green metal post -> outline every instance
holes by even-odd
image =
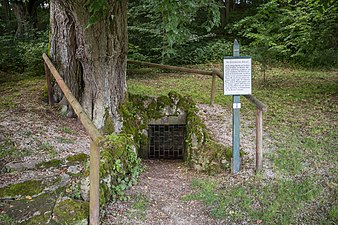
[[[233,104],[232,125],[232,171],[234,174],[239,172],[240,168],[240,109],[241,105],[240,100],[240,96],[238,95],[234,95],[233,97],[232,95]],[[237,40],[235,39],[233,47],[233,56],[238,56],[240,55],[239,50],[239,44]]]

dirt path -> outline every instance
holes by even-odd
[[[145,170],[140,177],[139,183],[128,191],[128,194],[134,196],[133,200],[127,203],[111,203],[107,208],[107,214],[103,224],[164,224],[168,225],[191,224],[221,224],[221,222],[210,217],[206,208],[200,202],[194,201],[186,201],[181,198],[192,192],[190,184],[192,179],[197,178],[201,178],[205,175],[198,174],[184,166],[183,161],[155,160],[144,160]],[[143,208],[136,208],[135,206],[140,199],[140,195],[145,203]]]

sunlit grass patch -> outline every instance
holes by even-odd
[[[313,180],[309,179],[301,181],[295,181],[282,179],[268,184],[267,185],[261,182],[253,183],[249,182],[227,189],[223,189],[213,181],[207,180],[192,180],[192,186],[195,190],[194,194],[190,194],[183,197],[184,201],[198,200],[203,202],[210,210],[211,215],[217,218],[226,218],[236,222],[245,221],[250,223],[260,221],[264,224],[288,224],[298,222],[297,214],[303,211],[307,203],[312,201],[323,191],[314,185]]]

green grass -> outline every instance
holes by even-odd
[[[54,146],[50,144],[47,142],[43,142],[39,147],[39,149],[45,153],[46,153],[52,158],[56,157],[58,154],[58,153]]]
[[[146,215],[146,211],[148,207],[149,203],[149,201],[146,197],[146,196],[140,194],[136,194],[138,195],[134,196],[134,201],[129,211],[128,212],[128,217],[131,218],[137,218],[140,220],[144,220]]]
[[[76,134],[78,133],[74,130],[66,126],[64,126],[59,129],[62,133],[63,132],[69,134]]]
[[[224,219],[230,223],[239,223],[245,221],[250,224],[260,223],[265,224],[337,224],[337,201],[338,147],[337,136],[338,106],[338,71],[313,71],[282,68],[273,68],[267,72],[267,79],[265,83],[260,73],[254,66],[253,71],[253,95],[269,106],[268,112],[264,113],[264,131],[272,140],[271,144],[264,142],[264,148],[269,150],[264,156],[264,163],[270,162],[273,179],[267,177],[264,172],[248,178],[239,185],[226,185],[227,179],[195,180],[191,183],[196,192],[183,198],[185,201],[196,200],[203,202],[210,210],[210,214],[215,217]],[[159,73],[148,69],[144,71],[140,70],[129,71],[128,86],[130,92],[157,96],[173,90],[184,95],[191,95],[197,103],[209,103],[210,95],[211,78],[193,75]],[[222,83],[218,78],[217,83],[216,103],[224,106],[231,110],[231,97],[222,96]],[[241,118],[254,121],[254,107],[242,97]]]
[[[7,160],[12,160],[27,156],[30,154],[28,150],[26,149],[20,149],[16,147],[14,142],[11,141],[11,139],[5,136],[1,141],[0,139],[0,159]]]
[[[11,225],[15,223],[15,220],[8,215],[6,214],[1,214],[0,217],[0,224],[7,225]]]
[[[183,200],[188,201],[193,200],[197,200],[201,201],[208,206],[212,215],[217,218],[228,218],[235,222],[239,222],[244,220],[250,223],[261,220],[266,224],[289,224],[297,221],[297,215],[306,210],[307,203],[311,203],[323,190],[317,188],[314,184],[314,180],[309,179],[303,181],[281,180],[277,182],[272,182],[266,185],[260,182],[235,186],[230,189],[222,189],[219,185],[215,185],[215,181],[207,180],[196,180],[192,181],[192,185],[197,191],[193,194],[184,196]]]

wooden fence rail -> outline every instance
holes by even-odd
[[[80,104],[67,86],[62,78],[46,54],[43,54],[43,58],[45,63],[45,71],[48,89],[49,99],[49,103],[53,104],[51,87],[50,78],[50,73],[51,73],[70,104],[77,115],[79,119],[85,128],[91,139],[90,146],[90,216],[89,220],[91,225],[99,225],[99,173],[100,151],[99,143],[102,139],[102,135],[90,119]]]
[[[262,142],[263,129],[262,125],[263,121],[263,112],[267,112],[267,106],[252,95],[244,95],[244,97],[256,107],[256,171],[258,172],[262,169],[263,161],[262,146],[263,140]],[[145,62],[130,60],[128,60],[128,64],[131,64],[156,68],[168,70],[172,70],[177,71],[188,73],[193,73],[203,75],[207,75],[212,76],[211,90],[210,105],[213,105],[215,96],[215,90],[216,76],[223,80],[223,73],[220,71],[214,68],[210,71],[201,70],[181,67],[164,65],[160,64]]]

